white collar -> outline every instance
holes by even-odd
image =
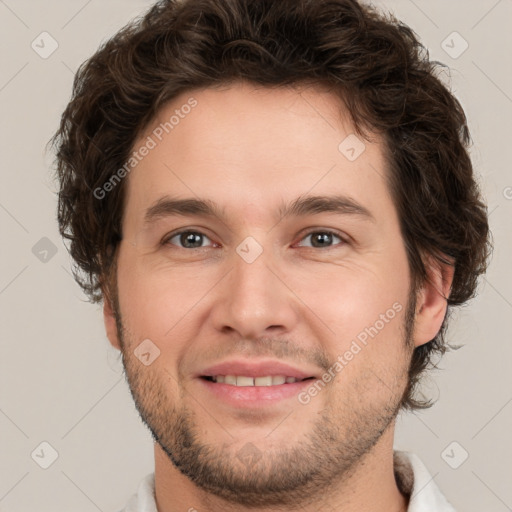
[[[427,469],[417,455],[409,452],[394,450],[394,468],[396,481],[399,488],[402,492],[410,497],[408,512],[456,512],[452,505],[444,497]]]

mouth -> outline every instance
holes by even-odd
[[[202,370],[195,375],[203,393],[208,401],[235,409],[251,408],[260,410],[274,406],[278,412],[277,405],[294,399],[298,403],[298,394],[312,384],[312,381],[317,380],[317,375],[321,373],[318,368],[311,366],[305,366],[299,367],[281,360],[237,358],[218,363]]]
[[[225,384],[230,386],[243,387],[270,387],[291,384],[298,382],[302,382],[315,379],[314,377],[298,378],[292,376],[280,375],[272,375],[255,377],[239,375],[213,375],[211,376],[201,376],[202,379],[214,383]]]
[[[226,375],[218,375],[214,376],[202,376],[195,381],[200,383],[206,399],[211,404],[216,402],[236,410],[244,409],[261,410],[270,408],[286,401],[294,400],[299,406],[299,394],[312,385],[315,377],[309,377],[298,380],[294,377],[288,377],[288,383],[286,376],[269,376],[257,377]],[[282,412],[282,407],[274,409],[276,413]]]

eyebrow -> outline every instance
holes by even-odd
[[[376,219],[368,209],[351,198],[343,195],[302,196],[287,204],[282,204],[278,209],[278,215],[281,220],[290,217],[297,217],[327,213],[332,213],[357,216],[364,220],[375,223]],[[226,222],[227,216],[224,209],[209,199],[183,198],[174,198],[165,195],[159,199],[150,207],[146,211],[144,217],[144,223],[149,224],[160,219],[175,215],[186,216],[211,217]]]

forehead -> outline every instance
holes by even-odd
[[[376,134],[371,143],[356,134],[340,98],[324,89],[313,87],[294,87],[266,88],[241,82],[214,89],[197,89],[181,94],[160,110],[133,147],[134,152],[145,145],[152,146],[128,176],[127,209],[137,211],[139,216],[164,195],[210,198],[223,207],[230,205],[235,210],[244,212],[244,217],[261,214],[261,209],[278,208],[304,194],[324,195],[331,193],[348,195],[360,203],[390,202],[385,179],[384,144]]]

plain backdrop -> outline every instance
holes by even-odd
[[[44,150],[70,97],[74,72],[108,37],[151,5],[150,0],[0,0],[0,65],[1,152],[0,223],[1,229],[0,316],[1,342],[0,373],[0,511],[19,512],[37,511],[115,512],[125,505],[142,477],[153,470],[152,438],[139,419],[123,376],[119,355],[105,339],[100,306],[89,304],[70,274],[70,259],[57,231],[55,184],[52,178],[53,155]],[[504,512],[512,509],[512,379],[511,375],[512,331],[512,174],[510,164],[512,125],[512,0],[387,0],[374,3],[393,12],[418,34],[433,58],[451,67],[444,77],[465,108],[474,142],[472,156],[489,209],[495,249],[488,275],[480,282],[479,297],[453,315],[448,340],[463,347],[446,355],[424,389],[439,400],[428,411],[400,416],[397,426],[396,447],[418,453],[445,494],[460,511]],[[40,466],[52,461],[57,458],[46,470]]]

